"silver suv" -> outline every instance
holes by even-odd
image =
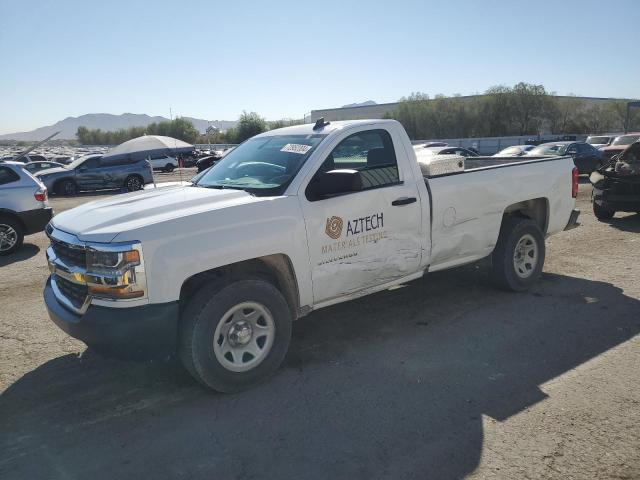
[[[24,169],[24,164],[16,162],[2,162],[0,166],[0,255],[5,255],[15,251],[22,245],[24,236],[42,231],[53,215],[52,209],[48,204],[47,188],[43,184]]]

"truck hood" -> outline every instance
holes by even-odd
[[[119,233],[193,214],[259,201],[262,199],[240,190],[221,190],[179,185],[161,187],[151,190],[119,195],[85,204],[56,215],[52,221],[54,227],[77,236],[81,241],[112,242]]]

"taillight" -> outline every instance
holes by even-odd
[[[574,167],[572,171],[572,198],[576,198],[578,193],[579,183],[579,172],[577,167]]]
[[[34,193],[34,196],[37,202],[38,201],[43,202],[47,200],[47,189],[45,188],[41,188],[43,189],[40,189]]]

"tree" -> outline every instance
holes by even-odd
[[[548,96],[545,90],[544,86],[524,83],[520,82],[513,87],[512,92],[512,97],[514,118],[519,128],[519,135],[538,133],[542,122],[547,105]]]
[[[145,127],[132,127],[115,131],[103,131],[100,129],[88,129],[81,125],[77,130],[76,135],[80,143],[84,145],[114,145],[119,144],[131,139],[146,135],[161,135],[168,136],[182,140],[189,143],[195,143],[200,134],[188,120],[179,117],[174,120],[150,124]]]
[[[243,112],[239,119],[238,123],[235,129],[230,130],[234,130],[233,135],[235,138],[235,143],[241,143],[247,139],[265,131],[268,129],[267,123],[265,119],[254,112],[246,113],[248,112]]]

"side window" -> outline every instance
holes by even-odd
[[[100,159],[96,157],[92,158],[90,158],[84,162],[82,163],[81,167],[83,167],[89,169],[94,169],[99,167],[100,165]]]
[[[0,167],[0,185],[2,185],[10,183],[19,180],[19,175],[12,170],[8,168],[4,167]]]
[[[354,169],[360,171],[363,185],[363,190],[382,187],[399,183],[399,176],[396,156],[391,137],[386,130],[379,129],[359,132],[348,137],[338,144],[319,169],[315,175],[337,169]]]

